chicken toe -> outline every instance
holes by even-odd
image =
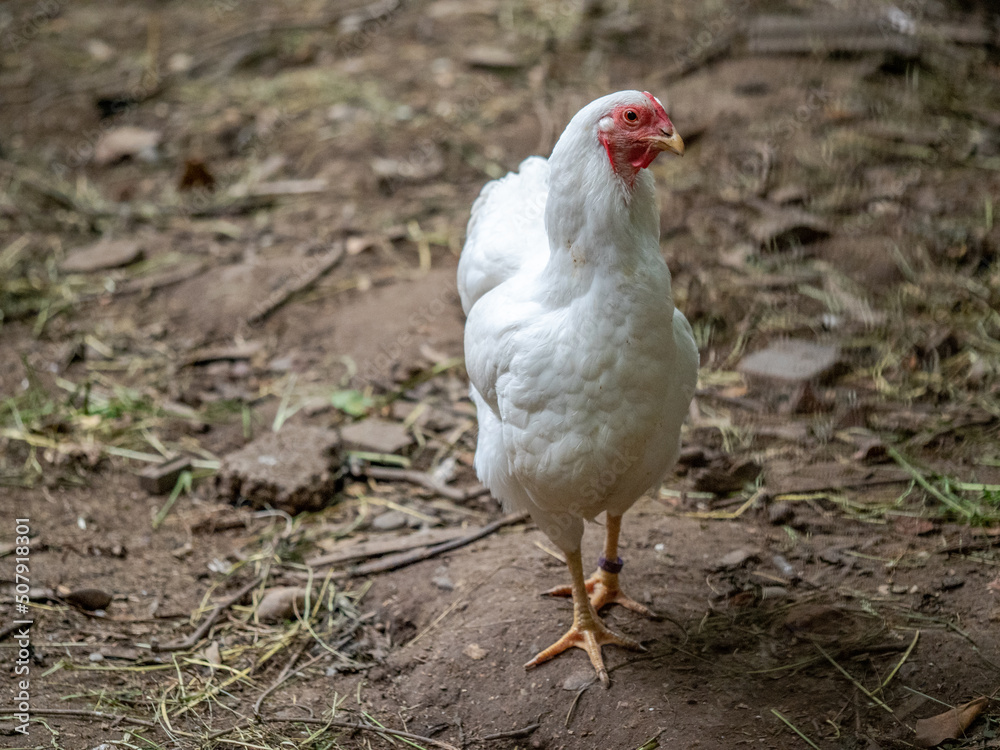
[[[610,683],[607,670],[604,665],[601,647],[608,644],[618,645],[633,650],[646,650],[639,642],[610,630],[598,616],[594,607],[591,603],[583,576],[582,562],[579,550],[567,554],[567,562],[573,581],[569,591],[574,603],[574,615],[572,627],[556,643],[540,652],[535,657],[525,664],[525,668],[529,669],[551,659],[569,649],[575,647],[586,651],[601,683],[607,688]]]
[[[661,616],[652,611],[646,606],[631,598],[620,589],[618,578],[618,574],[609,573],[602,569],[598,569],[592,576],[585,581],[585,587],[594,610],[598,612],[608,605],[617,604],[653,620],[661,620]],[[570,597],[572,593],[572,586],[566,585],[554,587],[543,594],[555,597]]]

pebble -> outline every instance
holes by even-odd
[[[953,590],[962,587],[965,583],[964,578],[952,575],[948,575],[943,578],[941,585],[941,589],[945,591]]]
[[[818,379],[833,370],[840,358],[840,349],[832,345],[825,345],[799,340],[787,340],[774,343],[762,350],[753,353],[744,358],[739,366],[739,370],[752,381],[759,383],[796,383]]]
[[[400,511],[388,511],[375,517],[372,522],[372,527],[379,531],[390,531],[399,529],[405,527],[408,521],[408,515]]]
[[[113,240],[106,238],[86,247],[73,250],[61,264],[61,269],[67,273],[86,273],[116,268],[126,266],[142,258],[143,250],[139,243],[132,240]]]
[[[357,450],[385,454],[397,454],[412,443],[412,437],[401,424],[375,418],[370,418],[365,420],[348,425],[341,428],[341,436],[346,448],[350,450]]]
[[[91,611],[105,610],[112,602],[112,596],[106,592],[99,589],[89,588],[75,590],[64,597],[67,602],[84,610]]]
[[[756,556],[754,552],[744,549],[737,549],[727,554],[720,559],[718,565],[719,568],[736,568],[742,566]]]
[[[591,684],[596,680],[594,669],[588,669],[575,672],[568,676],[564,681],[562,685],[563,689],[569,691],[578,691]]]
[[[433,577],[431,581],[435,586],[444,591],[452,591],[456,587],[449,577],[442,575]]]
[[[799,578],[794,567],[789,561],[780,554],[773,555],[772,561],[777,570],[784,576],[793,580]]]
[[[789,594],[788,590],[783,586],[776,585],[772,586],[766,586],[762,588],[761,593],[762,599],[783,599],[788,598]]]

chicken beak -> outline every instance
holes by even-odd
[[[660,151],[668,151],[682,157],[685,149],[683,140],[678,133],[674,132],[669,135],[665,133],[657,136],[652,136],[647,139],[652,146]]]

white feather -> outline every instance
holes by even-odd
[[[604,510],[621,515],[648,489],[658,485],[677,458],[681,425],[695,388],[698,354],[686,318],[674,308],[669,272],[659,250],[657,208],[652,176],[642,169],[630,189],[617,177],[597,136],[598,123],[619,103],[642,103],[644,94],[629,90],[594,101],[573,117],[547,161],[536,156],[522,163],[519,171],[487,185],[475,202],[458,271],[459,292],[468,317],[465,334],[466,365],[480,424],[475,466],[480,479],[507,506],[528,510],[545,533],[565,551],[579,549],[585,519],[591,519]]]

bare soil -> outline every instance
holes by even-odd
[[[973,3],[903,3],[895,10],[846,2],[456,2],[190,4],[17,2],[0,9],[0,494],[0,654],[0,747],[414,747],[648,750],[659,748],[915,748],[919,721],[995,691],[1000,673],[1000,554],[1000,223],[1000,60],[995,9]],[[483,183],[550,149],[569,116],[592,98],[622,88],[645,88],[662,97],[688,147],[684,160],[657,161],[663,250],[702,351],[702,374],[678,472],[625,516],[622,543],[627,590],[664,616],[655,622],[612,607],[606,621],[645,644],[645,653],[605,649],[613,686],[603,691],[581,651],[526,672],[522,665],[570,625],[570,603],[538,596],[567,577],[549,541],[525,520],[462,547],[384,572],[361,575],[351,567],[384,559],[369,550],[430,530],[472,531],[502,517],[495,500],[472,492],[475,425],[461,364],[463,319],[453,280],[470,204]],[[404,425],[412,442],[395,456],[333,452],[324,508],[297,513],[235,504],[213,476],[228,457],[271,430],[333,429],[373,416]],[[787,338],[838,346],[838,366],[807,383],[746,382],[737,368],[743,357]],[[27,735],[16,732],[17,643],[15,518],[30,518],[30,721]],[[77,272],[65,259],[103,237],[137,242],[142,258],[123,267]],[[195,461],[169,497],[144,491],[137,475],[159,459],[178,454]],[[309,608],[266,622],[257,608],[266,589],[311,586]],[[945,747],[995,747],[1000,710],[992,702]],[[774,50],[774,16],[819,20],[805,51]],[[155,133],[158,146],[104,164],[99,156],[127,125]],[[303,446],[303,462],[282,465],[281,487],[320,481],[315,446]],[[370,465],[431,473],[452,492],[371,476]],[[226,604],[207,632],[177,648],[227,598],[257,580],[249,596]],[[85,588],[112,595],[108,608],[92,612],[70,602]],[[315,559],[367,542],[365,554],[326,566]],[[589,529],[585,556],[596,560],[602,529]],[[898,40],[907,20],[917,25],[916,49]],[[372,730],[376,723],[413,735],[394,738]],[[202,169],[215,185],[188,188]]]

